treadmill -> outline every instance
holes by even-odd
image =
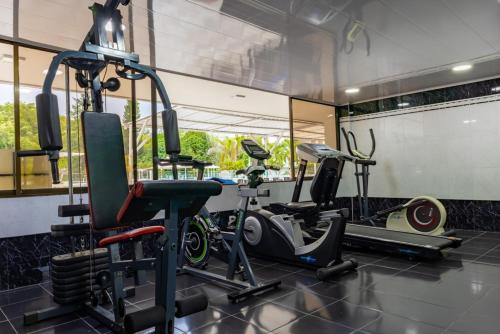
[[[343,246],[359,250],[374,251],[403,256],[413,259],[436,260],[443,257],[443,249],[456,248],[461,245],[462,239],[451,236],[434,236],[390,230],[385,228],[354,224],[347,224],[343,242]],[[336,181],[330,189],[325,189],[323,196],[329,196],[329,203],[333,204],[336,197],[345,161],[354,162],[355,158],[332,148],[324,144],[299,144],[297,148],[297,153],[301,160],[291,203],[270,203],[270,210],[277,213],[287,213],[301,216],[305,221],[306,225],[312,226],[315,222],[307,222],[307,217],[315,217],[309,214],[300,215],[301,213],[331,209],[320,207],[314,202],[299,202],[300,195],[308,162],[318,163],[327,157],[336,158],[338,162],[336,174],[329,177],[335,177]],[[318,170],[312,182],[322,182],[317,179],[319,175],[325,175]],[[323,233],[324,229],[319,226],[314,229],[319,233]]]

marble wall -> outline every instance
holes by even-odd
[[[341,117],[364,115],[388,111],[399,110],[401,103],[407,104],[411,107],[415,107],[450,102],[460,100],[493,95],[500,94],[500,78],[493,79],[470,83],[409,94],[399,96],[391,97],[349,105],[340,106],[337,109]]]
[[[447,221],[445,227],[447,229],[463,229],[483,231],[491,231],[500,232],[500,201],[459,200],[442,199],[440,200],[446,209],[447,213]],[[372,213],[382,210],[407,202],[411,198],[390,198],[370,197],[369,204],[369,211]],[[356,197],[342,197],[337,199],[336,207],[349,208],[353,217],[359,217],[358,201]]]

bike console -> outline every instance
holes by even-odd
[[[245,139],[241,141],[241,143],[242,147],[247,154],[252,158],[261,161],[268,159],[270,156],[270,152],[267,151],[260,146],[254,141],[250,139]]]

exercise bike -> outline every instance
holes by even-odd
[[[178,274],[189,274],[227,286],[235,290],[228,294],[228,299],[236,303],[250,296],[263,293],[270,290],[278,288],[282,282],[279,280],[258,283],[242,244],[244,222],[250,198],[269,195],[269,191],[259,191],[245,187],[238,187],[238,194],[241,198],[240,205],[236,218],[228,224],[229,228],[223,230],[215,218],[204,205],[196,215],[186,219],[182,222],[179,235],[180,245],[177,260]],[[212,163],[200,161],[188,156],[178,156],[175,162],[168,159],[154,158],[155,163],[161,166],[172,166],[174,180],[178,178],[177,165],[190,166],[197,171],[197,180],[203,180],[204,169]],[[213,273],[207,270],[208,263],[211,255],[228,264],[225,275]],[[250,179],[256,171],[250,170],[245,172]]]
[[[353,270],[357,267],[357,262],[353,259],[345,261],[342,258],[342,252],[341,245],[346,225],[347,209],[339,210],[333,210],[318,212],[316,216],[318,220],[327,224],[326,231],[318,239],[309,237],[301,228],[302,221],[289,214],[276,214],[263,209],[250,210],[245,220],[244,236],[245,248],[251,255],[289,264],[317,269],[316,273],[319,280],[325,280],[334,275]],[[252,140],[245,139],[241,142],[242,148],[252,159],[252,166],[248,167],[245,173],[248,177],[248,188],[256,190],[264,182],[262,176],[270,167],[263,163],[271,154]],[[312,195],[315,196],[325,184],[317,184]],[[255,197],[252,203],[257,204]],[[325,164],[330,162],[326,159]]]
[[[428,196],[419,196],[408,201],[408,202],[383,210],[379,211],[372,215],[369,212],[368,198],[369,170],[370,166],[376,165],[376,161],[372,159],[376,145],[373,129],[369,129],[371,141],[371,149],[369,154],[365,153],[358,148],[356,137],[352,131],[347,131],[342,127],[342,132],[345,139],[348,151],[352,157],[350,160],[355,166],[355,174],[357,189],[357,195],[359,210],[359,223],[369,222],[373,226],[380,226],[380,219],[387,216],[384,227],[390,230],[431,235],[453,235],[454,231],[445,232],[444,227],[447,215],[446,210],[440,201],[435,198]]]

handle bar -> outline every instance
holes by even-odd
[[[363,152],[359,151],[358,150],[356,138],[353,132],[351,131],[346,132],[345,128],[341,128],[347,145],[347,148],[351,156],[352,156],[363,159],[362,155],[363,156],[367,156],[369,158],[365,160],[367,160],[371,159],[375,151],[376,146],[376,142],[373,130],[372,128],[369,129],[371,140],[371,150],[369,154],[364,154]],[[352,141],[352,146],[351,143],[351,139]],[[353,148],[354,145],[354,150]]]
[[[175,164],[175,165],[186,166],[191,166],[194,168],[198,169],[202,169],[208,166],[214,165],[210,162],[203,161],[194,159],[193,160],[191,156],[186,156],[180,155],[176,158],[162,159],[158,157],[154,157],[154,163],[160,166],[167,166]]]
[[[16,156],[20,158],[26,157],[43,156],[48,156],[51,167],[51,172],[53,184],[60,184],[60,178],[58,164],[59,155],[59,151],[55,150],[56,151],[44,150],[27,150],[25,151],[20,151],[16,152]]]

